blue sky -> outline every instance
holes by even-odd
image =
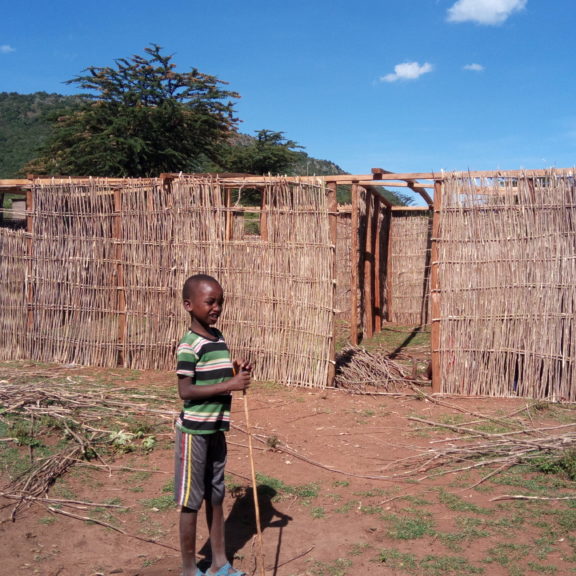
[[[576,163],[576,68],[575,47],[576,3],[572,0],[378,0],[351,1],[275,0],[175,0],[164,2],[145,0],[101,0],[97,2],[21,0],[9,3],[3,0],[0,39],[0,91],[27,93],[42,91],[69,94],[78,90],[63,83],[89,66],[111,66],[115,58],[141,54],[151,42],[161,45],[182,72],[194,67],[229,83],[242,97],[236,104],[241,131],[251,134],[260,129],[280,131],[303,146],[309,155],[335,162],[349,173],[366,174],[374,166],[397,172],[573,167]]]

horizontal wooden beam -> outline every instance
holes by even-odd
[[[403,206],[395,205],[390,209],[394,212],[395,211],[417,211],[428,212],[433,208],[430,206]]]

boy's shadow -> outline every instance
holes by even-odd
[[[252,488],[239,488],[231,491],[231,495],[234,499],[234,504],[225,522],[226,548],[228,558],[233,559],[238,551],[242,549],[257,534],[254,501]],[[268,528],[280,528],[274,563],[274,575],[276,571],[282,543],[282,529],[293,518],[275,509],[273,505],[273,499],[277,493],[275,489],[264,484],[257,487],[260,521],[262,533]],[[200,569],[206,562],[210,563],[210,544],[208,540],[198,553],[206,559],[200,563]]]

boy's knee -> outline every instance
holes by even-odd
[[[197,514],[198,511],[194,509],[183,506],[181,506],[180,511],[183,514]]]

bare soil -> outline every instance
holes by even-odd
[[[254,438],[254,465],[261,481],[259,500],[266,574],[277,576],[382,574],[387,575],[484,574],[508,576],[543,573],[560,574],[576,573],[574,535],[569,524],[553,524],[541,511],[574,511],[566,501],[533,502],[493,501],[496,496],[527,491],[488,480],[471,488],[492,470],[426,477],[424,472],[409,478],[395,478],[391,471],[403,459],[424,452],[455,435],[451,430],[432,429],[409,418],[473,423],[472,413],[503,416],[515,414],[529,402],[522,399],[446,399],[452,408],[415,395],[393,396],[352,395],[343,391],[310,391],[255,383],[248,394],[249,416]],[[121,504],[127,509],[66,508],[79,517],[91,517],[121,530],[51,512],[42,504],[32,503],[12,523],[9,519],[13,502],[0,498],[1,575],[90,576],[120,574],[127,576],[179,576],[178,512],[167,503],[172,473],[172,429],[167,421],[154,430],[159,443],[152,452],[119,455],[107,466],[78,464],[52,487],[50,496],[88,502]],[[233,402],[233,429],[229,434],[229,492],[226,499],[228,551],[235,566],[255,575],[258,550],[250,485],[251,472],[243,398],[238,395]],[[174,402],[166,408],[178,410],[174,377],[171,373],[131,373],[124,386],[174,391]],[[205,521],[200,522],[198,554],[204,568],[208,552]],[[70,369],[71,378],[80,373],[95,375],[94,371]],[[4,471],[0,486],[10,481],[10,471]],[[508,554],[497,558],[496,550]]]

